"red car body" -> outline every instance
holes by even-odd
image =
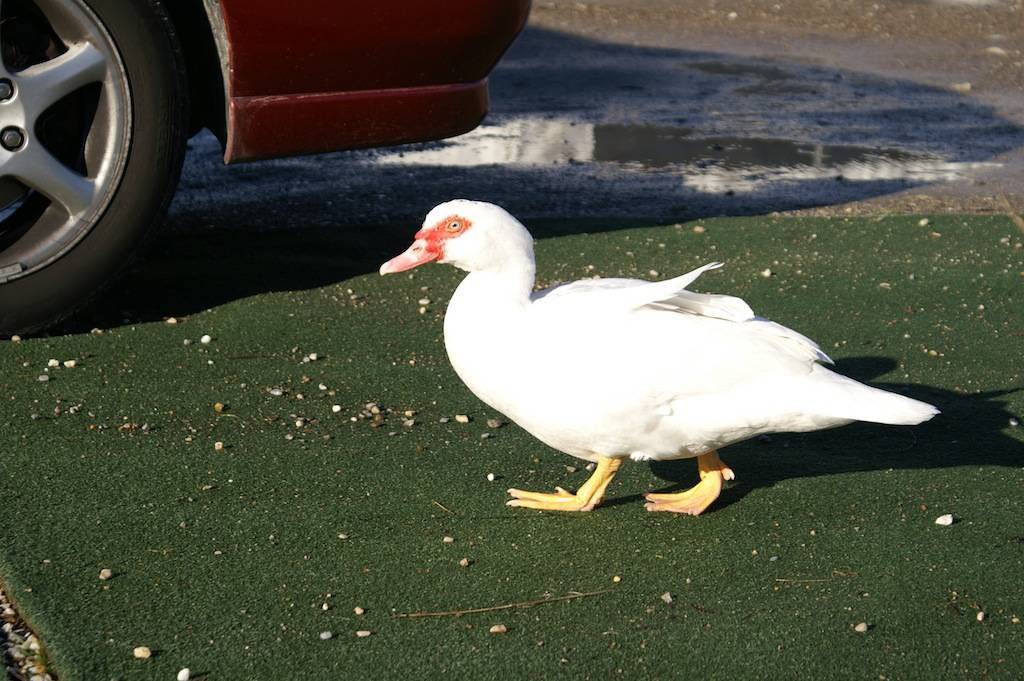
[[[226,93],[225,162],[438,139],[466,132],[479,124],[488,109],[487,75],[527,21],[530,0],[447,0],[441,4],[411,0],[380,0],[368,3],[331,2],[300,0],[284,3],[265,0],[205,0],[220,56]]]

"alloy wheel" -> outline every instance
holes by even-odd
[[[112,39],[97,16],[82,0],[0,0],[0,213],[0,284],[23,276],[52,263],[84,237],[102,215],[122,178],[130,144],[132,106],[127,75]]]

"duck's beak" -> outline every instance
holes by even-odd
[[[381,275],[405,271],[437,259],[439,254],[428,241],[418,237],[406,251],[384,263],[379,270]]]

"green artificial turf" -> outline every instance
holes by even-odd
[[[576,487],[587,478],[582,463],[545,447],[515,426],[488,429],[491,413],[463,387],[448,365],[440,336],[444,305],[462,273],[437,265],[382,279],[371,271],[410,237],[413,229],[350,234],[171,236],[98,315],[118,322],[103,331],[0,343],[0,421],[2,425],[0,577],[64,680],[171,679],[182,666],[205,679],[445,678],[450,679],[895,679],[1022,678],[1024,668],[1024,562],[1024,429],[1010,424],[1024,413],[1024,253],[1018,228],[1002,217],[937,216],[870,219],[716,219],[692,224],[598,230],[598,224],[539,224],[539,276],[544,283],[589,276],[671,276],[716,259],[728,266],[703,276],[693,288],[741,295],[759,312],[817,339],[848,375],[934,403],[944,414],[919,428],[858,424],[827,432],[774,436],[723,451],[738,479],[702,518],[645,513],[640,493],[688,486],[697,479],[694,462],[625,465],[595,513],[563,515],[504,507],[505,488]],[[447,617],[401,618],[396,614],[479,608],[577,594],[593,595],[523,608]],[[154,651],[150,660],[134,660],[131,649],[144,644]],[[359,416],[371,401],[384,410],[376,419]],[[78,361],[74,368],[46,368],[49,359]],[[960,520],[948,528],[933,522],[946,512]],[[160,322],[160,315],[181,314],[178,324]]]

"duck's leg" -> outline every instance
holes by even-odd
[[[572,511],[591,511],[600,503],[608,486],[621,464],[621,459],[600,457],[596,469],[588,480],[574,494],[556,486],[556,493],[538,493],[509,488],[508,492],[513,498],[506,503],[510,506],[549,510]]]
[[[722,462],[715,451],[698,456],[698,470],[701,480],[696,486],[682,492],[665,494],[648,493],[644,496],[648,502],[645,506],[648,511],[666,511],[699,515],[719,497],[723,480],[731,480],[735,477],[733,471]]]

